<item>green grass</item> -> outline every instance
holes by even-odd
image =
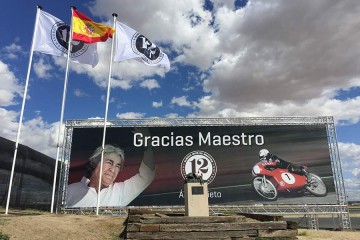
[[[0,218],[0,225],[4,225],[8,223],[7,222],[10,220],[8,219]]]
[[[306,232],[299,231],[298,234],[298,236],[308,236],[308,233]]]
[[[10,240],[10,236],[4,233],[0,230],[0,240]]]
[[[292,239],[294,238],[280,237],[256,237],[255,240],[287,240]]]

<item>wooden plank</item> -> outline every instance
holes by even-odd
[[[267,239],[277,238],[286,239],[297,239],[297,222],[283,221],[281,216],[272,216],[256,214],[215,215],[203,217],[191,217],[171,212],[166,212],[162,213],[155,211],[145,209],[141,209],[142,214],[129,215],[127,221],[126,233],[127,239],[217,239],[227,239],[232,240],[241,239],[255,239],[259,237]],[[141,211],[133,211],[133,213],[138,213]]]
[[[276,216],[270,215],[258,214],[242,213],[238,214],[246,217],[260,221],[283,221],[284,219],[284,217],[282,216]]]
[[[287,229],[298,229],[298,223],[293,221],[287,221]]]
[[[237,230],[266,229],[286,229],[288,224],[284,221],[277,221],[273,222],[255,222],[233,223],[215,223],[201,224],[197,223],[181,224],[160,224],[160,231],[183,231],[187,232],[194,231],[228,231]]]
[[[141,223],[181,223],[185,224],[190,223],[228,223],[241,222],[245,222],[245,217],[243,216],[220,216],[200,217],[190,217],[186,216],[172,217],[168,217],[170,216],[162,218],[158,217],[142,217],[140,220]]]
[[[149,208],[129,208],[128,211],[128,215],[134,215],[151,214],[159,213],[168,214],[175,214],[179,215],[180,214],[184,215],[185,213],[184,211],[180,210],[173,209],[173,210],[168,209],[164,209],[154,208],[155,209]]]
[[[166,218],[167,217],[171,217],[167,215],[162,213],[155,213],[155,216],[160,217],[165,217]]]
[[[140,231],[140,228],[141,224],[137,223],[128,223],[126,229],[127,232],[136,232]]]
[[[141,232],[159,232],[160,230],[160,225],[158,224],[141,224],[140,229]]]
[[[131,232],[126,235],[127,239],[223,239],[242,238],[257,237],[257,230],[246,230],[244,231],[222,231],[200,232],[175,232],[177,233],[171,232]]]
[[[128,222],[140,222],[141,215],[129,215],[127,219]]]
[[[271,238],[277,237],[286,238],[293,238],[297,237],[298,233],[298,231],[296,230],[258,230],[258,237]]]
[[[130,208],[129,210],[128,208],[128,215],[136,215],[149,214],[153,213],[151,214],[155,214],[155,212],[158,212],[154,210],[149,208],[145,209]]]

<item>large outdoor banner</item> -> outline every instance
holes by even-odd
[[[106,133],[106,147],[104,151],[102,170],[100,167],[101,151],[103,128],[99,127],[73,128],[72,141],[66,200],[66,207],[96,207],[98,179],[100,170],[103,178],[101,182],[100,206],[131,206],[184,205],[184,179],[188,173],[199,173],[208,184],[209,204],[229,205],[238,204],[333,204],[337,203],[327,135],[326,124],[306,125],[199,126],[151,127],[108,127]],[[266,155],[259,158],[260,149]],[[120,155],[123,150],[124,156]]]

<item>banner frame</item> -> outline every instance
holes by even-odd
[[[347,197],[346,196],[337,141],[334,120],[332,116],[318,116],[316,117],[250,117],[228,118],[154,118],[132,119],[108,119],[106,124],[108,128],[121,127],[165,127],[188,126],[254,126],[259,125],[263,126],[286,125],[325,125],[326,127],[331,165],[333,174],[337,200],[337,204],[333,205],[309,205],[305,206],[301,205],[295,205],[288,206],[284,205],[278,206],[273,204],[269,206],[265,204],[250,206],[210,206],[211,211],[217,212],[220,209],[224,209],[228,208],[235,209],[240,212],[274,214],[309,214],[309,210],[313,214],[335,213],[339,214],[341,225],[345,228],[350,225]],[[59,186],[57,206],[59,210],[75,211],[78,209],[71,209],[65,208],[64,204],[68,175],[73,129],[76,128],[99,128],[104,126],[104,119],[78,119],[76,120],[66,120],[65,127],[63,157],[61,167],[61,177],[59,181]],[[120,211],[126,211],[126,209],[132,207],[122,207],[116,209]],[[93,209],[79,209],[82,211],[93,211]],[[184,206],[169,206],[175,208],[180,208]],[[151,206],[155,208],[159,206]]]

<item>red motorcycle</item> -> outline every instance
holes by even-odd
[[[253,187],[258,194],[262,197],[269,200],[276,200],[279,192],[297,192],[305,190],[314,195],[320,197],[327,195],[327,188],[321,178],[315,174],[311,173],[307,173],[307,176],[303,175],[296,174],[291,172],[287,169],[276,168],[273,164],[265,162],[259,162],[253,167],[252,171],[253,179],[252,183]]]

